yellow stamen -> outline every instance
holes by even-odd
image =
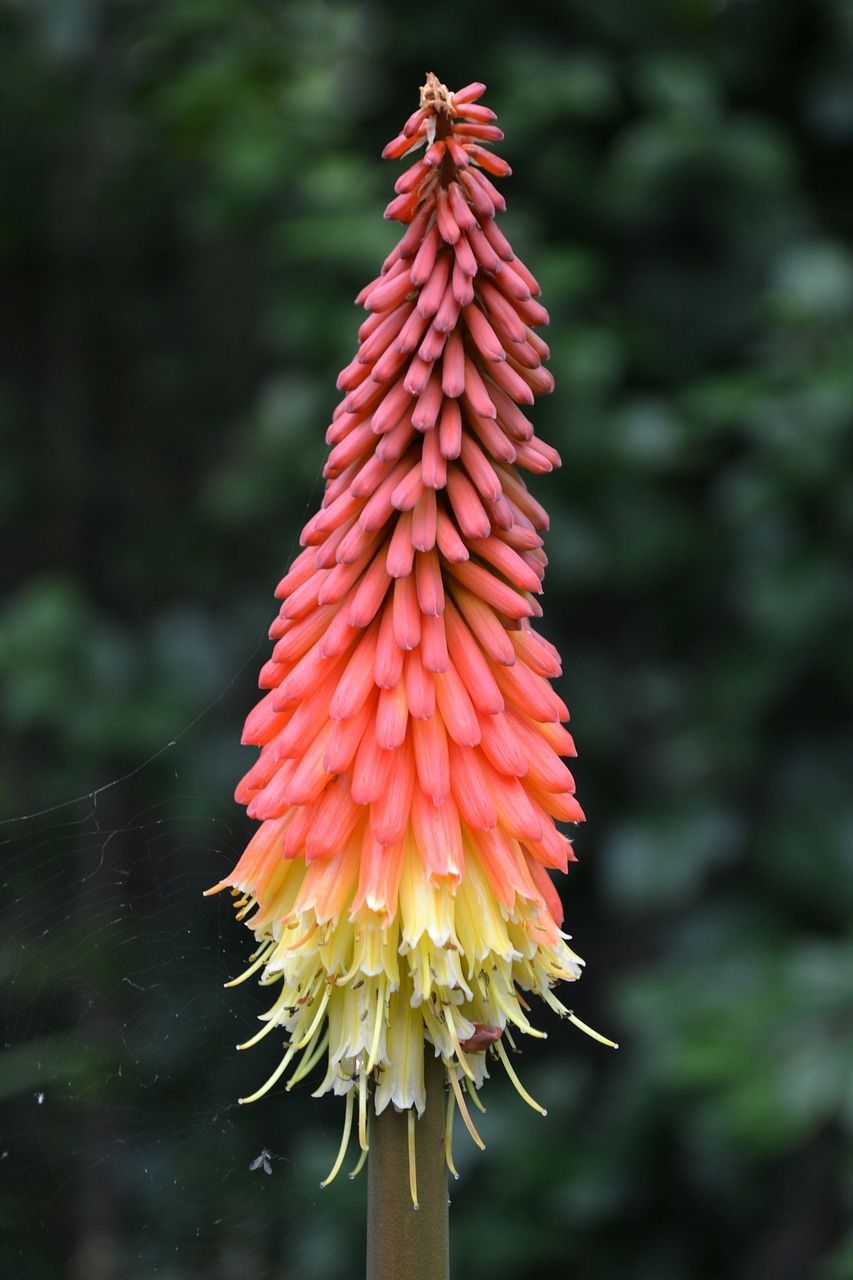
[[[548,1114],[546,1110],[532,1098],[523,1086],[511,1064],[502,1042],[500,1040],[496,1042],[497,1050],[509,1077],[520,1096],[535,1110],[544,1116]]]
[[[339,1171],[344,1158],[350,1135],[353,1115],[353,1093],[350,1089],[346,1097],[346,1108],[344,1128],[341,1144],[334,1166],[320,1186],[324,1188],[332,1182]]]
[[[268,1092],[278,1080],[290,1064],[296,1051],[295,1047],[291,1046],[276,1069],[261,1088],[253,1094],[239,1100],[240,1105],[252,1103],[257,1100]]]
[[[263,946],[258,952],[254,961],[246,970],[237,977],[223,984],[227,988],[231,988],[241,984],[254,974],[257,970],[263,966],[273,945],[272,940]]]
[[[331,995],[331,987],[327,985],[318,1009],[311,1024],[309,1029],[298,1043],[294,1047],[298,1051],[308,1045],[313,1038],[322,1020]]]
[[[236,1046],[237,1050],[244,1050],[252,1047],[258,1043],[272,1030],[280,1025],[277,1015],[286,1004],[288,993],[285,989],[279,999],[265,1016],[265,1024],[254,1036],[245,1042]]]
[[[451,1065],[448,1074],[455,1098],[466,1127],[473,1140],[481,1150],[485,1150],[485,1145],[475,1128],[468,1112],[454,1068]]]
[[[445,1015],[445,1024],[447,1027],[454,1046],[455,1054],[459,1065],[464,1073],[470,1080],[474,1081],[474,1075],[464,1051],[462,1050],[455,1027],[452,1012]]]
[[[414,1211],[419,1209],[417,1186],[415,1147],[415,1114],[414,1109],[410,1108],[407,1113],[408,1125],[408,1152],[409,1172],[410,1192]]]
[[[571,1022],[581,1030],[597,1041],[609,1047],[618,1048],[618,1044],[607,1038],[590,1027],[581,1020],[575,1016],[573,1012],[569,1011],[567,1016]]]
[[[451,1092],[447,1097],[445,1124],[445,1157],[447,1166],[449,1171],[456,1180],[460,1178],[453,1160],[452,1149],[452,1138],[453,1120],[455,1109],[455,1100],[454,1096]]]
[[[480,1097],[479,1091],[466,1083],[466,1091],[470,1099],[481,1114],[486,1115],[487,1109]]]
[[[512,998],[502,989],[500,982],[493,982],[491,990],[492,999],[499,1010],[504,1014],[507,1019],[524,1032],[537,1038],[544,1039],[546,1035],[532,1026],[522,1012],[520,1006],[526,1007],[516,988],[512,988]]]
[[[365,1072],[370,1073],[375,1065],[378,1052],[384,1013],[385,1009],[384,999],[385,983],[381,981],[376,992],[376,1009],[374,1017],[374,1025],[370,1051]]]
[[[349,1180],[354,1180],[359,1174],[363,1168],[368,1156],[369,1144],[367,1148],[362,1149],[357,1163],[353,1170],[348,1175]],[[369,1124],[368,1126],[368,1145],[369,1143]]]
[[[359,1105],[359,1143],[362,1151],[370,1149],[367,1137],[367,1079],[365,1071],[362,1069],[359,1074],[358,1081]]]
[[[328,1047],[329,1039],[328,1027],[324,1034],[319,1040],[316,1046],[312,1051],[308,1051],[304,1054],[300,1065],[288,1081],[286,1087],[288,1091],[311,1071]]]
[[[295,951],[307,944],[313,937],[317,931],[319,926],[318,922],[315,920],[311,927],[294,942],[286,948],[288,953]],[[290,927],[297,927],[296,922]]]

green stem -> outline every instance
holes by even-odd
[[[419,1209],[413,1207],[410,1189],[408,1116],[389,1107],[379,1116],[371,1116],[368,1167],[367,1248],[367,1280],[449,1280],[448,1196],[445,1157],[445,1068],[428,1047],[425,1063],[426,1107],[422,1118],[415,1123],[416,1172]]]

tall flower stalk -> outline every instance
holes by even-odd
[[[455,1109],[481,1146],[469,1109],[493,1062],[500,1062],[522,1097],[539,1111],[511,1064],[517,1033],[542,1037],[529,1018],[531,994],[587,1031],[553,989],[580,976],[582,962],[566,943],[560,900],[549,875],[574,860],[569,840],[555,825],[584,819],[564,757],[574,756],[566,707],[549,682],[561,673],[558,652],[534,629],[546,560],[541,536],[549,521],[519,472],[547,473],[560,464],[556,451],[538,438],[524,410],[553,386],[539,329],[549,321],[535,279],[514,253],[495,220],[506,204],[492,180],[511,172],[490,146],[503,138],[476,82],[453,94],[430,73],[418,108],[382,155],[395,159],[418,154],[398,180],[385,216],[406,225],[402,238],[357,300],[367,311],[356,355],[337,380],[343,395],[329,428],[323,506],[302,530],[301,551],[277,589],[281,610],[270,632],[276,646],[260,677],[265,695],[247,719],[243,740],[262,750],[235,793],[260,826],[232,873],[224,881],[258,944],[242,981],[256,974],[276,998],[244,1049],[277,1030],[286,1032],[284,1055],[272,1075],[246,1102],[259,1098],[283,1078],[289,1090],[317,1068],[324,1071],[314,1094],[333,1092],[346,1098],[343,1142],[326,1184],[338,1174],[354,1127],[364,1162],[373,1122],[390,1108],[407,1116],[410,1201],[418,1201],[415,1119],[426,1111],[425,1059],[439,1062],[448,1097],[444,1156],[452,1173],[451,1124]]]

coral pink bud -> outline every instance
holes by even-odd
[[[466,105],[462,113],[466,118],[472,120],[483,123],[488,123],[496,119],[495,113],[491,110],[481,105],[471,106]]]
[[[458,457],[461,450],[462,432],[462,419],[460,409],[456,399],[448,399],[443,404],[438,426],[440,450],[445,459],[453,459]]]
[[[419,396],[426,387],[432,372],[433,360],[427,361],[419,352],[410,362],[403,383],[405,390],[414,396]]]
[[[451,182],[447,189],[450,208],[454,218],[461,231],[469,234],[479,229],[476,217],[461,188],[457,182]]]
[[[490,375],[498,385],[514,400],[526,404],[534,404],[534,393],[527,379],[514,369],[509,361],[505,362],[495,362],[490,369]]]
[[[510,244],[495,220],[492,219],[482,224],[481,229],[485,237],[493,249],[503,261],[508,262],[513,261],[515,256]]]
[[[441,242],[438,228],[434,225],[424,238],[414,258],[410,272],[410,279],[413,286],[421,288],[431,276]]]
[[[506,665],[512,665],[516,660],[516,654],[508,633],[496,614],[481,598],[465,588],[457,580],[452,587],[452,598],[486,654],[494,661]],[[490,540],[479,540],[479,546]]]
[[[428,118],[430,113],[428,108],[421,106],[418,110],[412,113],[405,123],[401,132],[402,135],[410,138],[419,131]]]
[[[441,451],[440,442],[440,433],[437,427],[425,434],[422,459],[422,472],[424,483],[427,487],[435,491],[442,489],[446,486],[447,466],[447,461]]]
[[[462,393],[465,387],[465,355],[461,332],[457,329],[451,332],[447,339],[442,361],[441,386],[445,397],[458,398]]]
[[[443,403],[442,377],[443,361],[441,367],[435,366],[412,414],[412,423],[417,430],[423,432],[435,426]]]
[[[435,674],[444,672],[448,669],[449,659],[445,629],[439,613],[434,614],[424,613],[421,622],[421,653],[423,665],[425,669]]]
[[[479,99],[486,92],[486,85],[481,82],[473,82],[454,92],[453,96],[454,104],[458,107],[464,104],[472,103]]]
[[[394,186],[395,192],[401,195],[411,192],[422,179],[426,177],[426,167],[423,158],[416,162],[397,179]]]
[[[460,168],[466,168],[470,162],[468,151],[451,135],[446,139],[446,146],[447,152],[455,165]]]
[[[451,740],[449,744],[449,760],[452,791],[462,817],[469,826],[476,830],[486,831],[496,827],[497,813],[491,786],[479,752],[461,747]]]
[[[491,522],[475,487],[457,466],[452,466],[448,468],[447,485],[447,494],[455,519],[464,538],[488,537],[491,531]]]
[[[405,739],[409,716],[408,705],[401,669],[400,676],[392,683],[385,684],[381,687],[377,706],[376,733],[378,743],[389,750],[401,746]]]
[[[466,404],[469,414],[470,425],[474,434],[493,458],[509,463],[516,462],[517,451],[515,446],[508,437],[500,420],[483,417],[475,412],[470,404]],[[494,388],[486,382],[490,397],[494,403]]]
[[[472,302],[474,295],[474,287],[472,275],[467,272],[457,257],[454,264],[451,280],[452,294],[459,308],[467,306]],[[458,313],[458,308],[454,315],[454,322]]]
[[[482,309],[487,316],[492,326],[502,338],[501,329],[505,332],[510,343],[520,343],[526,340],[526,327],[519,314],[510,301],[487,279],[478,276],[476,287]],[[502,272],[493,279],[499,279]]]
[[[476,180],[478,175],[475,170],[469,169],[460,174],[460,183],[464,188],[465,196],[481,225],[495,217],[495,207],[488,194]]]
[[[437,504],[434,491],[425,491],[420,496],[413,511],[412,534],[412,541],[415,548],[420,551],[425,552],[432,550],[436,543],[437,527]]]
[[[418,553],[416,564],[416,583],[418,602],[422,615],[431,616],[439,616],[444,612],[445,603],[444,586],[439,556],[433,549],[428,552]]]
[[[501,361],[506,359],[506,353],[497,336],[494,329],[479,306],[472,303],[463,309],[463,316],[469,332],[480,354],[488,361]]]
[[[422,360],[431,364],[437,360],[445,345],[447,334],[439,330],[432,324],[428,330],[418,350],[418,354]]]
[[[441,140],[432,144],[428,149],[424,157],[424,162],[427,167],[435,169],[444,157],[446,146],[445,141]]]
[[[456,264],[466,275],[473,277],[478,272],[478,263],[475,255],[466,236],[462,233],[454,248]]]
[[[460,236],[460,229],[451,209],[446,189],[440,188],[437,195],[436,215],[437,219],[437,229],[442,239],[449,245],[455,245]]]
[[[416,310],[410,315],[400,331],[395,344],[400,351],[410,353],[416,349],[420,343],[424,332],[429,322],[429,318],[423,316]]]
[[[467,150],[469,158],[488,172],[496,176],[503,177],[510,176],[512,171],[507,162],[493,153],[474,143],[468,143]]]
[[[444,671],[437,675],[434,681],[437,710],[444,720],[452,740],[461,746],[469,747],[477,745],[481,739],[480,723],[471,697],[459,672],[454,664],[448,661]]]
[[[416,310],[421,317],[430,318],[437,312],[441,303],[450,275],[452,263],[452,256],[445,250],[438,255],[428,280],[422,289],[416,304]]]
[[[435,315],[434,322],[436,329],[446,332],[450,331],[456,324],[460,308],[460,304],[456,296],[456,294],[452,278],[446,287],[439,307]]]
[[[450,563],[467,560],[470,554],[465,544],[457,531],[456,526],[443,508],[437,508],[436,531],[436,543],[444,559]]]
[[[409,301],[402,304],[385,316],[380,324],[375,327],[362,343],[357,358],[360,363],[374,363],[400,331],[413,309],[413,303]]]
[[[394,761],[394,766],[390,772],[387,787],[380,797],[370,806],[370,827],[376,840],[385,845],[393,844],[402,839],[406,833],[413,800],[415,775],[414,753],[408,738],[402,745]]]
[[[480,192],[483,199],[497,212],[503,212],[506,207],[505,199],[490,180],[481,171],[471,168],[461,176],[470,194],[474,190]]]
[[[407,259],[413,256],[419,246],[432,214],[429,204],[425,203],[411,221],[406,232],[397,246],[396,252],[399,259]]]

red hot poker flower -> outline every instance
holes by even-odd
[[[282,607],[270,634],[276,645],[259,682],[268,691],[247,719],[243,740],[262,751],[235,794],[261,824],[232,874],[216,888],[232,887],[258,945],[248,971],[278,993],[251,1045],[279,1026],[290,1036],[282,1061],[253,1101],[290,1070],[288,1088],[324,1059],[327,1071],[317,1091],[347,1095],[347,1122],[334,1177],[342,1160],[357,1098],[360,1143],[367,1150],[367,1107],[424,1110],[424,1052],[440,1056],[465,1122],[478,1142],[463,1096],[487,1076],[487,1051],[497,1055],[526,1101],[506,1051],[515,1030],[535,1035],[521,991],[536,993],[558,1013],[581,1025],[553,993],[556,982],[578,978],[582,962],[567,946],[560,903],[548,869],[565,871],[574,854],[556,824],[584,819],[563,757],[575,755],[564,705],[549,682],[561,673],[558,653],[534,628],[546,560],[541,535],[549,521],[518,472],[546,473],[560,464],[556,451],[538,439],[524,409],[553,386],[539,329],[549,321],[535,279],[512,250],[495,219],[506,203],[491,179],[509,175],[509,166],[488,148],[502,136],[476,82],[453,94],[430,73],[417,110],[382,154],[389,158],[419,155],[399,178],[385,216],[407,225],[404,235],[357,300],[369,313],[359,331],[358,353],[337,380],[343,395],[329,428],[323,504],[301,533],[303,549],[276,590]]]

